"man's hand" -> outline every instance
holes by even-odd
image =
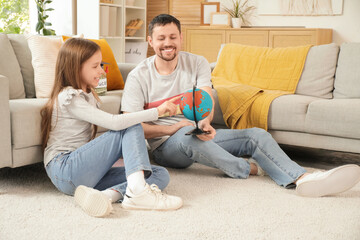
[[[203,141],[207,141],[211,140],[215,137],[216,133],[216,130],[211,126],[209,121],[206,118],[198,123],[199,124],[199,128],[203,130],[205,132],[209,132],[209,134],[197,135],[198,138]]]
[[[174,134],[180,129],[186,126],[194,126],[193,123],[187,120],[183,120],[181,121],[176,123],[172,125],[171,126],[171,132],[169,132],[169,134],[170,136]]]

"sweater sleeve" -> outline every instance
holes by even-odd
[[[68,94],[66,98],[65,104],[63,105],[73,117],[114,131],[124,129],[142,122],[150,121],[154,121],[158,119],[158,112],[156,108],[141,111],[132,113],[124,114],[111,114],[106,112],[99,109],[87,102],[84,95],[80,93],[73,94]]]

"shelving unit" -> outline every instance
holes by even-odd
[[[112,4],[108,3],[101,3],[100,0],[77,0],[77,33],[79,34],[83,33],[85,38],[96,39],[100,39],[104,38],[109,44],[113,52],[117,62],[125,62],[125,48],[127,42],[146,41],[146,12],[147,0],[135,0],[133,5],[128,5],[126,0],[114,0]],[[144,21],[144,22],[140,29],[136,31],[135,35],[131,37],[125,37],[125,27],[127,23],[134,19],[138,19],[138,18]]]

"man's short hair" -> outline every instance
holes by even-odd
[[[181,33],[181,25],[179,20],[173,16],[168,14],[161,14],[153,18],[148,27],[148,35],[151,36],[152,36],[153,30],[156,26],[164,26],[168,24],[174,23],[177,27],[180,33]]]

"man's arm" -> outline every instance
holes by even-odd
[[[141,123],[144,130],[144,134],[146,139],[148,139],[165,136],[171,136],[181,128],[185,126],[193,125],[192,124],[192,123],[186,120],[184,120],[172,125],[154,125],[145,123]],[[157,107],[159,115],[160,116],[164,114],[165,113],[169,113],[169,116],[172,116],[176,114],[177,110],[177,105],[174,104],[175,101],[181,97],[182,96],[178,96],[168,101],[166,101],[159,106]],[[124,112],[127,113],[129,112]]]
[[[172,125],[155,125],[144,123],[142,123],[142,126],[144,130],[145,138],[148,139],[165,136],[170,136],[177,132],[179,129],[185,126],[192,126],[192,123],[186,120],[184,120]]]

